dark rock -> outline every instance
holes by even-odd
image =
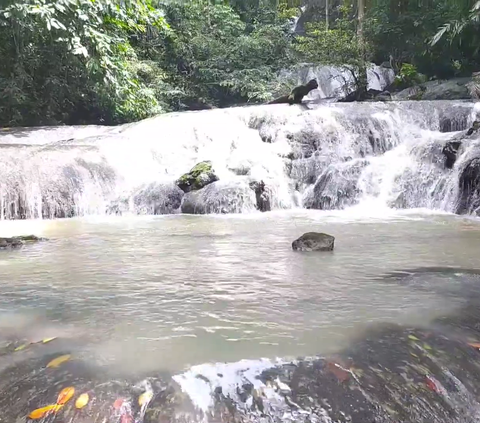
[[[292,243],[292,249],[295,251],[332,251],[334,248],[334,243],[335,239],[333,236],[323,233],[310,232],[304,234],[299,238]]]
[[[392,96],[390,92],[388,91],[383,91],[374,97],[374,100],[377,101],[390,101],[392,100]]]
[[[449,141],[444,147],[442,151],[442,154],[444,154],[446,159],[445,162],[445,167],[448,169],[452,169],[456,161],[458,151],[462,144],[462,142],[460,141]]]
[[[255,192],[256,198],[256,206],[258,210],[262,212],[271,211],[271,206],[270,195],[263,181],[254,181],[249,184],[250,188]]]
[[[478,121],[474,121],[471,128],[468,129],[466,134],[467,136],[471,136],[474,133],[478,131],[479,128],[480,130],[480,122]]]
[[[456,211],[457,214],[467,214],[474,213],[478,214],[480,210],[480,158],[478,157],[472,159],[466,163],[460,174],[459,183],[460,195]]]
[[[38,237],[34,235],[28,235],[26,236],[8,237],[4,237],[0,238],[0,249],[20,247],[27,243],[30,243],[44,241],[48,240],[45,238]]]
[[[472,99],[472,97],[468,85],[471,81],[471,78],[467,77],[468,78],[459,78],[448,80],[443,80],[429,81],[419,85],[405,89],[394,95],[394,100],[457,100]]]
[[[199,190],[210,184],[219,180],[215,173],[210,161],[205,161],[199,163],[192,168],[189,172],[180,177],[177,181],[177,185],[183,192],[188,193],[191,191]]]

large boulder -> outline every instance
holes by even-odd
[[[121,215],[127,213],[154,215],[174,214],[179,212],[184,193],[175,183],[167,183],[153,182],[155,183],[146,184],[136,188],[133,192],[128,193],[112,202],[107,209],[107,213],[112,214]]]
[[[457,214],[480,214],[480,157],[476,157],[468,161],[461,171],[459,181],[459,191],[460,189],[459,199],[456,211]]]
[[[459,78],[448,80],[442,80],[430,81],[420,85],[408,88],[399,92],[393,96],[393,100],[457,100],[472,99],[472,96],[469,87],[472,78],[467,77],[465,78]]]
[[[310,232],[304,234],[299,238],[292,242],[292,249],[295,251],[332,251],[334,248],[334,243],[335,239],[333,236],[323,233]]]
[[[159,215],[176,213],[180,208],[184,193],[179,187],[172,183],[152,183],[143,187],[136,192],[133,197],[133,203],[137,213],[140,214],[150,214]]]
[[[216,174],[210,161],[203,161],[194,166],[190,171],[179,178],[176,183],[179,188],[185,193],[189,193],[190,191],[194,191],[199,190],[210,184],[219,180]]]
[[[182,213],[189,214],[227,214],[242,213],[254,210],[257,208],[255,192],[251,188],[245,179],[240,179],[229,181],[217,181],[208,185],[201,190],[189,192],[184,196],[181,207]]]
[[[48,239],[44,238],[38,237],[34,235],[26,235],[28,236],[5,237],[0,237],[0,249],[13,248],[21,247],[27,243],[32,243],[41,241],[45,241]]]

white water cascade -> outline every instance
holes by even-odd
[[[0,130],[0,215],[2,219],[66,217],[80,215],[119,213],[153,214],[176,213],[187,196],[175,186],[174,181],[200,161],[210,160],[219,179],[190,198],[204,213],[235,213],[256,212],[256,193],[250,188],[252,183],[263,181],[272,209],[311,208],[332,210],[355,206],[394,208],[424,208],[455,211],[458,200],[458,180],[462,164],[478,153],[478,142],[470,139],[452,170],[445,167],[442,149],[446,142],[459,134],[440,130],[458,131],[467,129],[475,119],[476,109],[474,103],[438,101],[434,102],[405,102],[333,104],[302,106],[272,105],[167,114],[136,123],[112,128],[91,126]]]

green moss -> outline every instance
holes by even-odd
[[[195,191],[201,189],[207,185],[218,180],[218,178],[215,174],[211,161],[203,161],[194,166],[189,172],[181,176],[177,181],[177,186],[185,192]]]

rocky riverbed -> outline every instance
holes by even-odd
[[[43,340],[3,339],[0,354],[0,422],[23,422],[27,416],[43,416],[41,420],[51,422],[197,422],[206,417],[211,422],[346,422],[362,423],[366,422],[473,423],[480,419],[480,365],[480,315],[473,301],[458,313],[438,319],[431,328],[407,327],[395,324],[375,325],[354,339],[349,347],[327,357],[309,357],[290,360],[231,363],[235,371],[227,374],[228,365],[205,365],[194,367],[183,374],[174,376],[164,372],[132,375],[127,370],[119,372],[100,365],[90,358],[84,349],[86,340],[50,339]],[[392,275],[392,282],[397,283],[406,276]],[[66,388],[70,388],[68,396],[58,397]],[[202,402],[194,392],[208,399]]]

